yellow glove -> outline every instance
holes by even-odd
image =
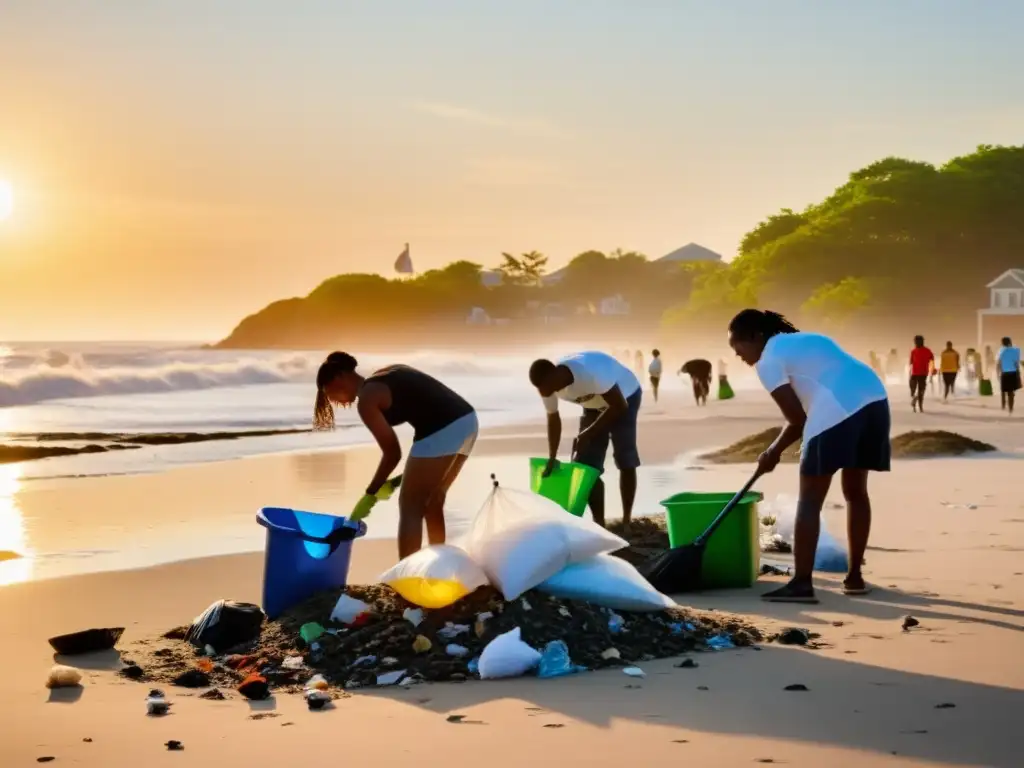
[[[379,501],[387,501],[392,497],[401,482],[401,475],[389,479],[382,485],[375,495],[375,498]]]
[[[349,522],[358,522],[369,515],[378,499],[373,495],[365,494],[356,504],[348,518]]]

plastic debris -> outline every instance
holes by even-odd
[[[613,612],[609,617],[608,624],[609,631],[613,634],[617,634],[623,630],[625,623],[625,619],[621,616]]]
[[[626,667],[622,669],[623,673],[631,677],[638,678],[642,678],[646,677],[646,674],[641,668],[633,666],[634,667]]]
[[[390,656],[384,656],[380,661],[382,666],[388,667],[395,666],[399,663],[397,658]]]
[[[398,684],[406,674],[406,670],[398,670],[378,675],[376,681],[378,686],[388,686]]]
[[[301,626],[299,632],[301,638],[308,644],[316,640],[326,632],[325,628],[317,622],[310,622]]]
[[[432,642],[426,637],[422,635],[417,635],[412,644],[413,651],[417,653],[424,653],[428,651],[432,648]]]
[[[205,657],[198,659],[196,665],[199,670],[205,673],[210,673],[214,670],[214,665],[213,661],[209,658]]]
[[[331,702],[331,695],[321,690],[310,690],[305,693],[305,698],[308,708],[312,711],[317,711],[322,709]]]
[[[46,682],[46,687],[50,689],[55,689],[69,687],[74,687],[80,685],[82,678],[82,673],[76,668],[64,665],[54,665],[49,672]]]
[[[261,675],[254,673],[248,676],[238,687],[238,691],[246,698],[250,700],[264,700],[270,697],[270,692],[267,679]]]
[[[411,623],[415,628],[423,621],[425,614],[424,610],[420,608],[406,608],[403,613],[403,618]]]
[[[210,686],[211,682],[208,674],[198,669],[186,671],[186,672],[176,677],[172,682],[173,685],[186,688],[205,688]]]
[[[460,635],[470,631],[469,625],[461,624],[455,624],[451,622],[447,622],[446,625],[437,631],[438,636],[446,640],[451,640]]]
[[[808,630],[800,628],[791,627],[782,630],[776,638],[779,643],[785,645],[806,645],[810,640],[810,634]]]
[[[479,675],[479,657],[475,657],[467,663],[467,668],[470,674]]]
[[[152,689],[146,699],[147,714],[151,716],[162,716],[168,713],[170,705],[167,701],[162,691],[158,689]]]
[[[614,647],[610,647],[601,653],[601,658],[606,660],[615,659],[620,659],[621,655],[620,651]]]
[[[528,611],[532,610],[532,606],[527,599],[523,597],[520,602],[522,607],[524,611]]]
[[[165,746],[168,751],[184,751],[184,746],[182,742],[178,740],[170,740],[165,742]]]
[[[716,635],[706,639],[708,647],[717,650],[731,649],[736,647],[732,640],[728,637],[724,635]]]
[[[352,664],[351,667],[369,666],[375,664],[377,661],[377,657],[374,655],[368,655],[357,658]]]
[[[498,636],[489,642],[482,652],[479,665],[479,671],[481,679],[491,679],[517,677],[536,667],[540,663],[541,654],[521,640],[521,630],[518,626]]]
[[[538,667],[538,678],[553,678],[573,674],[579,672],[586,671],[586,668],[573,664],[571,660],[568,647],[563,640],[554,640],[547,644],[541,654],[541,658]]]
[[[474,625],[474,632],[477,638],[481,638],[486,630],[487,621],[493,617],[493,613],[489,612],[483,612],[477,615]]]
[[[307,691],[316,690],[327,690],[329,686],[328,682],[324,676],[320,674],[315,674],[305,683],[305,688]]]
[[[564,606],[559,606],[559,614],[567,618],[571,618],[571,612]]]
[[[265,615],[258,605],[227,600],[219,600],[211,605],[194,620],[185,635],[185,640],[206,651],[207,656],[215,656],[219,652],[253,640],[259,636]]]
[[[343,593],[339,598],[335,606],[330,615],[330,620],[344,624],[350,624],[354,622],[360,614],[366,613],[370,611],[370,606],[366,603],[362,601],[351,597]]]
[[[452,643],[447,645],[446,650],[446,654],[451,657],[460,658],[469,654],[469,649],[459,644]]]

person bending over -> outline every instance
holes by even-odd
[[[402,452],[394,427],[407,422],[414,430],[414,438],[403,473],[399,496],[398,550],[402,559],[421,549],[424,523],[430,545],[443,544],[446,538],[444,506],[447,491],[459,474],[477,439],[478,421],[476,411],[467,401],[436,379],[410,366],[394,365],[382,368],[365,378],[356,372],[357,360],[345,352],[333,352],[321,364],[316,377],[317,392],[314,410],[314,428],[331,430],[335,424],[334,404],[347,407],[356,402],[359,416],[376,440],[383,453],[376,471],[350,518],[354,521],[366,516],[401,460]]]
[[[563,400],[581,405],[583,410],[574,447],[575,461],[594,467],[603,473],[608,446],[611,441],[615,465],[619,468],[624,527],[628,530],[636,493],[637,479],[636,471],[641,462],[637,446],[637,421],[642,398],[642,387],[633,372],[610,356],[602,352],[588,351],[564,357],[555,362],[545,359],[537,359],[529,368],[529,381],[540,393],[546,409],[549,459],[543,475],[548,476],[558,466],[557,455],[561,439],[561,423],[558,401]],[[589,505],[594,521],[600,525],[605,526],[605,489],[603,480],[599,478],[590,494]]]
[[[686,362],[681,368],[680,373],[690,375],[695,401],[698,406],[706,405],[713,376],[713,367],[709,360],[702,359],[694,359]]]
[[[840,472],[842,489],[847,505],[847,524],[849,544],[849,571],[843,583],[844,593],[857,596],[869,592],[861,571],[871,525],[871,505],[868,492],[868,472],[890,470],[890,411],[885,386],[871,368],[840,348],[830,337],[812,333],[801,333],[779,314],[749,308],[736,315],[729,326],[729,343],[743,361],[754,367],[764,387],[769,391],[788,422],[777,439],[759,458],[758,469],[765,473],[775,470],[784,451],[802,437],[799,496],[794,538],[795,575],[789,583],[762,596],[772,602],[816,603],[812,575],[819,533],[821,510],[835,473]]]

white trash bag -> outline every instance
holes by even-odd
[[[580,600],[615,610],[641,612],[663,610],[677,605],[674,601],[657,590],[629,562],[610,554],[600,554],[585,561],[570,564],[538,586],[538,590],[563,599]]]
[[[506,600],[513,600],[559,572],[566,566],[628,546],[626,541],[592,522],[571,515],[554,502],[537,494],[495,487],[474,519],[469,531],[459,543],[483,569],[492,584],[501,591]]]
[[[434,609],[446,607],[479,588],[490,583],[483,569],[462,548],[447,544],[426,547],[402,560],[379,577],[379,582],[391,587],[409,602],[427,609]]]
[[[521,640],[521,628],[515,628],[496,637],[485,646],[478,663],[478,671],[481,679],[491,679],[517,677],[539,666],[542,654]]]
[[[848,557],[846,549],[829,531],[822,518],[814,565],[814,569],[821,572],[844,573],[848,571]],[[771,534],[787,544],[792,548],[793,544],[797,504],[797,500],[790,496],[780,494],[771,504],[762,506],[762,516],[769,515],[776,519]]]

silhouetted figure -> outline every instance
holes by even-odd
[[[923,400],[929,376],[933,369],[934,363],[934,355],[930,349],[924,345],[924,336],[917,335],[914,339],[914,348],[911,352],[909,364],[910,370],[910,388],[912,407],[915,412],[919,410],[923,413]]]
[[[704,359],[694,359],[686,362],[681,368],[680,373],[689,375],[691,379],[695,401],[698,406],[706,405],[713,376],[712,362]]]

